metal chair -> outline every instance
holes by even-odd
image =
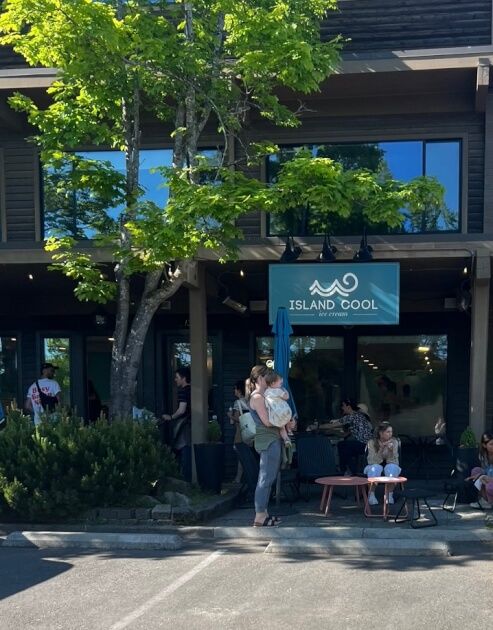
[[[296,445],[298,464],[298,484],[306,482],[306,493],[305,500],[309,501],[310,491],[309,484],[318,478],[329,476],[337,476],[338,474],[333,448],[330,438],[321,435],[299,434],[296,437]]]
[[[395,490],[394,493],[394,499],[402,498],[404,499],[403,503],[394,519],[395,523],[402,523],[408,521],[410,522],[410,527],[416,529],[434,526],[438,524],[437,520],[427,500],[427,499],[436,495],[425,489],[415,488],[417,489]],[[418,523],[418,521],[421,517],[421,509],[420,502],[421,500],[430,513],[431,519],[430,521],[423,523]],[[411,515],[405,518],[400,518],[401,513],[409,500],[412,504],[410,514]],[[415,518],[415,514],[417,511],[417,518]]]

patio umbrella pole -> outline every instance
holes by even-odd
[[[283,385],[289,393],[289,404],[293,413],[293,416],[297,415],[297,411],[290,388],[288,379],[290,356],[290,336],[293,331],[289,319],[288,313],[284,307],[278,307],[276,318],[271,332],[275,335],[274,342],[274,365],[275,371],[283,377]],[[277,475],[276,484],[276,506],[269,511],[275,516],[286,516],[292,514],[298,514],[297,510],[291,507],[281,507],[281,470],[279,470]]]

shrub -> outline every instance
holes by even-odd
[[[206,443],[220,443],[222,435],[222,430],[220,425],[217,420],[213,420],[208,423],[206,431]]]
[[[460,437],[459,443],[461,447],[467,448],[476,447],[477,443],[475,435],[471,427],[469,425],[463,432]]]
[[[131,494],[147,494],[158,480],[170,476],[177,476],[177,465],[174,457],[167,447],[160,444],[155,421],[136,422],[131,419],[119,420],[109,423],[102,418],[90,426],[85,426],[82,419],[61,410],[53,417],[44,417],[36,428],[30,419],[17,410],[7,413],[7,426],[0,434],[0,497],[22,517],[30,519],[49,519],[74,517],[93,507],[115,506],[125,504]]]

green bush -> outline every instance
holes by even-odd
[[[208,423],[206,431],[206,443],[220,443],[222,435],[222,430],[220,425],[217,420],[213,420]]]
[[[476,447],[477,445],[477,441],[474,433],[471,427],[469,425],[463,432],[460,437],[459,443],[461,447],[467,448]]]
[[[148,494],[157,481],[168,476],[179,476],[175,458],[168,448],[160,444],[155,421],[136,422],[131,419],[108,422],[102,419],[89,426],[84,425],[82,419],[61,410],[55,414],[55,419],[45,416],[37,427],[19,409],[7,413],[7,426],[0,434],[0,498],[23,518],[45,520],[78,516],[89,508],[124,505],[132,494]]]

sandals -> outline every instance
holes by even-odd
[[[277,517],[269,516],[267,517],[266,517],[262,523],[261,523],[254,521],[253,526],[254,527],[276,527],[279,525],[280,521]]]

